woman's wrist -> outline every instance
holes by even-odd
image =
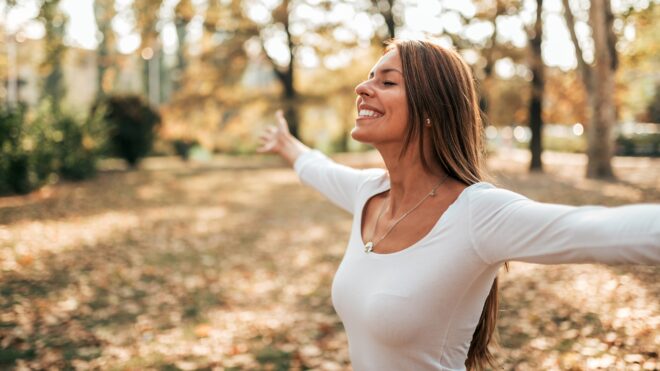
[[[298,157],[307,152],[311,150],[311,149],[297,139],[291,135],[287,135],[285,139],[281,150],[280,155],[288,161],[292,167]]]

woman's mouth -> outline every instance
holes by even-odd
[[[380,113],[372,110],[365,109],[361,109],[358,113],[358,119],[369,119],[378,118],[384,116]]]

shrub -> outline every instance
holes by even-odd
[[[640,134],[629,136],[619,135],[616,140],[616,154],[620,156],[645,156],[660,157],[660,133],[651,133],[647,134]]]
[[[191,151],[194,147],[199,146],[199,142],[195,139],[176,139],[171,142],[177,155],[184,161],[188,161],[190,156]]]
[[[97,112],[102,106],[105,111],[104,118],[108,127],[108,136],[111,152],[127,161],[131,167],[135,167],[141,158],[145,157],[152,148],[155,136],[155,130],[160,123],[160,114],[147,104],[140,96],[131,95],[125,96],[111,96],[92,107],[92,112]]]
[[[91,116],[86,120],[78,120],[69,115],[62,115],[56,119],[53,126],[60,135],[61,139],[56,149],[57,158],[59,166],[58,171],[63,178],[74,180],[80,180],[92,177],[96,174],[98,158],[105,142],[103,133],[100,121],[97,117]]]
[[[22,194],[27,193],[41,185],[52,172],[52,169],[46,169],[48,163],[40,164],[31,156],[36,143],[28,137],[28,129],[26,121],[26,108],[23,104],[14,108],[0,107],[0,194],[18,193]],[[40,165],[38,173],[34,165]]]
[[[56,180],[58,174],[67,179],[79,180],[91,177],[96,173],[96,162],[104,141],[104,136],[98,118],[91,117],[86,120],[80,120],[69,114],[65,114],[52,110],[46,103],[38,111],[33,119],[29,119],[24,105],[13,109],[0,109],[0,194],[8,194],[12,193],[25,194],[51,181]]]
[[[99,115],[91,115],[84,119],[60,109],[54,109],[50,106],[50,102],[46,102],[38,108],[36,116],[29,126],[28,137],[36,143],[32,151],[32,156],[35,162],[34,166],[35,172],[43,176],[50,172],[55,171],[63,178],[73,180],[81,180],[89,178],[96,174],[97,162],[105,141],[105,135]]]

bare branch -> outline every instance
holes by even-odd
[[[570,7],[569,0],[561,0],[564,8],[564,14],[567,26],[571,36],[575,50],[578,67],[585,85],[589,91],[592,84],[591,79],[591,66],[586,63],[583,57],[582,51],[575,29],[575,20],[574,15]]]

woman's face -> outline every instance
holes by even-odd
[[[367,80],[358,85],[355,89],[357,95],[356,106],[358,113],[355,126],[351,134],[354,139],[363,143],[376,144],[396,142],[403,142],[408,119],[408,108],[403,77],[401,60],[397,50],[393,49],[381,57],[371,71]]]

